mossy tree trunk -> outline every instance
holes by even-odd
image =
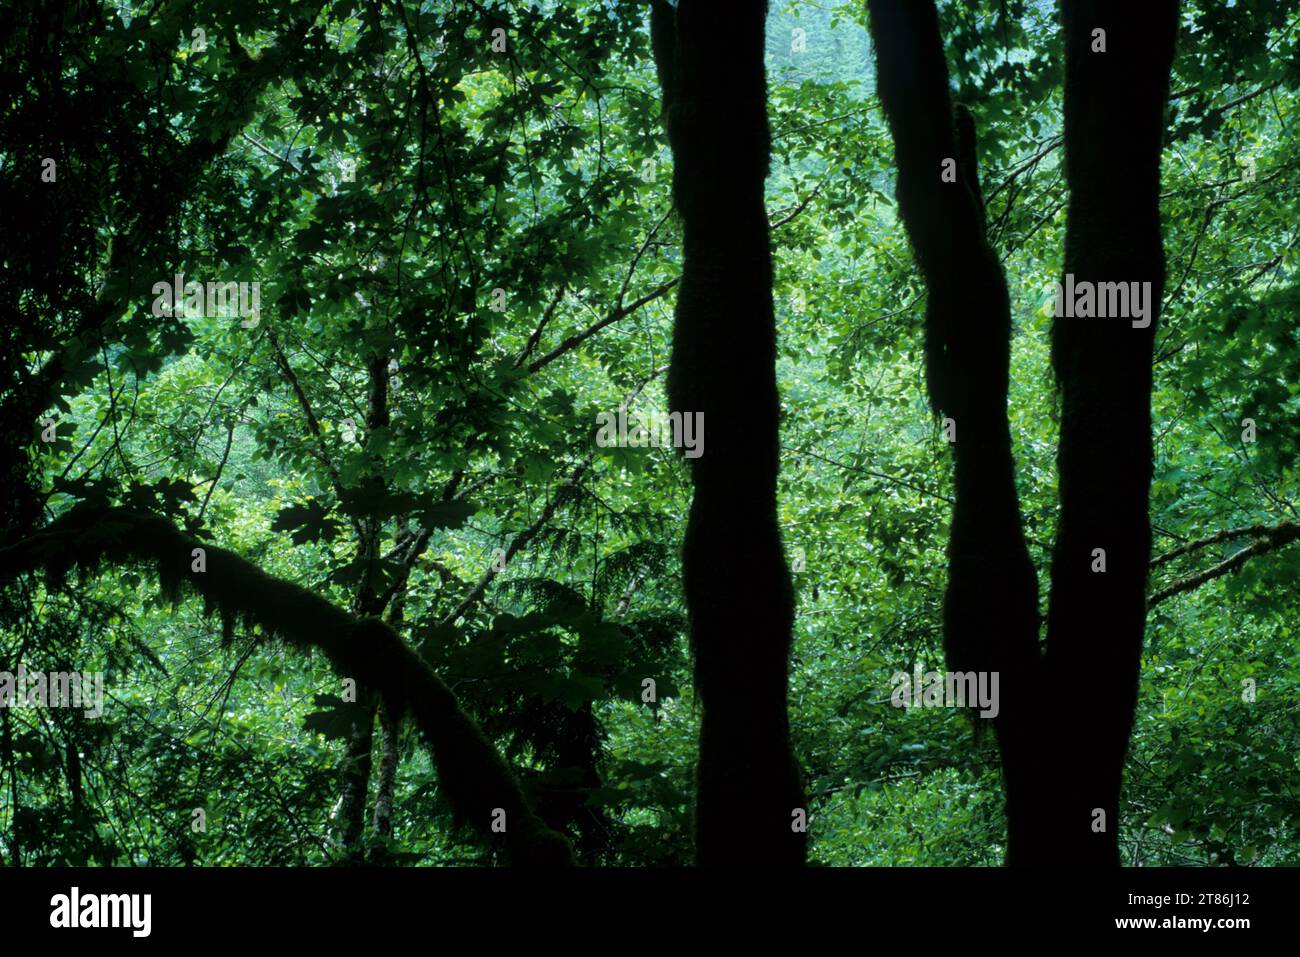
[[[949,670],[999,673],[999,710],[994,722],[1001,754],[1013,857],[1020,844],[1020,826],[1037,812],[1033,777],[1038,758],[1038,580],[1023,537],[1007,413],[1010,353],[1010,302],[1003,270],[986,237],[983,201],[977,168],[974,120],[966,110],[953,111],[937,12],[932,1],[873,0],[869,5],[880,95],[896,145],[898,206],[927,287],[925,334],[928,390],[933,409],[947,419],[945,433],[953,442],[955,502],[948,546],[948,579],[943,616],[945,649]]]
[[[1053,326],[1053,361],[1063,405],[1059,457],[1061,500],[1045,653],[1040,651],[1037,577],[1022,533],[1007,415],[1011,323],[1007,283],[986,235],[972,116],[952,106],[938,14],[933,0],[868,0],[879,91],[896,147],[898,206],[927,287],[926,353],[929,396],[954,440],[955,499],[944,610],[944,644],[950,670],[999,672],[1000,695],[996,727],[1003,767],[1010,864],[1118,864],[1118,806],[1122,768],[1136,701],[1150,544],[1147,499],[1151,470],[1150,401],[1154,315],[1164,284],[1158,199],[1161,142],[1177,15],[1177,0],[1135,5],[1093,0],[1064,0],[1066,48],[1065,139],[1070,200],[1065,265],[1077,282],[1150,282],[1151,323],[1141,329],[1127,319],[1059,318]],[[1105,572],[1098,572],[1096,549],[1105,550]]]
[[[52,590],[62,586],[74,565],[87,575],[102,565],[153,565],[164,594],[178,601],[185,588],[204,598],[205,610],[221,616],[224,632],[232,635],[236,621],[304,651],[323,651],[338,675],[356,678],[358,685],[373,688],[394,715],[409,715],[428,743],[441,786],[458,820],[473,828],[485,840],[501,847],[515,865],[572,865],[572,852],[565,837],[546,826],[524,797],[514,773],[426,662],[380,619],[356,617],[297,584],[271,576],[229,550],[189,536],[160,516],[123,509],[83,505],[72,509],[29,538],[0,550],[0,587],[21,575],[43,571]],[[205,568],[198,572],[193,561],[196,549],[204,550]],[[505,831],[493,830],[493,824],[504,819]]]
[[[1061,426],[1058,454],[1060,513],[1054,552],[1046,650],[1046,684],[1061,702],[1056,750],[1068,759],[1057,764],[1052,825],[1069,860],[1118,865],[1118,815],[1123,766],[1135,711],[1146,613],[1146,590],[1151,545],[1148,500],[1152,469],[1151,406],[1153,346],[1165,274],[1159,202],[1161,157],[1170,71],[1178,21],[1178,0],[1151,0],[1138,4],[1082,0],[1062,0],[1066,60],[1065,105],[1065,171],[1070,194],[1066,227],[1064,271],[1075,283],[1149,283],[1148,314],[1140,319],[1058,317],[1053,324],[1052,359],[1060,394]]]
[[[696,855],[701,864],[802,864],[806,853],[806,834],[797,815],[804,807],[799,770],[791,750],[787,704],[788,663],[793,619],[793,596],[777,520],[780,406],[775,374],[776,340],[769,231],[764,192],[770,149],[764,62],[765,0],[721,4],[707,0],[682,0],[675,9],[656,1],[652,26],[674,166],[673,195],[683,230],[682,262],[668,382],[669,408],[686,416],[703,413],[704,454],[689,460],[694,490],[683,548],[683,572],[701,716],[696,815]]]

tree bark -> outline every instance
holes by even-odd
[[[1150,0],[1139,5],[1102,0],[1062,0],[1066,58],[1065,103],[1065,172],[1069,192],[1063,272],[1076,283],[1151,283],[1145,327],[1126,317],[1097,318],[1057,317],[1053,324],[1052,359],[1062,403],[1058,458],[1060,513],[1054,553],[1046,651],[1047,685],[1061,705],[1053,786],[1049,841],[1036,841],[1030,859],[1045,864],[1050,856],[1092,865],[1119,866],[1118,819],[1123,766],[1136,706],[1146,611],[1146,588],[1151,546],[1148,500],[1152,469],[1151,404],[1153,346],[1165,276],[1159,202],[1161,157],[1170,72],[1178,23],[1178,0]],[[1098,571],[1098,548],[1104,551],[1105,571]]]
[[[803,864],[807,839],[798,812],[806,814],[799,770],[791,749],[787,703],[788,664],[793,620],[793,596],[777,521],[780,407],[775,374],[776,342],[769,229],[764,197],[770,150],[764,65],[765,0],[721,4],[708,0],[682,0],[675,9],[657,0],[652,12],[652,37],[663,91],[667,132],[674,159],[673,195],[683,230],[683,267],[677,302],[667,391],[671,411],[688,416],[702,412],[707,441],[703,455],[689,460],[694,490],[682,552],[684,583],[701,716],[696,817],[696,853],[699,864]]]
[[[1028,838],[1022,825],[1035,815],[1034,775],[1039,752],[1038,581],[1023,535],[1007,414],[1011,331],[1009,294],[1000,262],[988,242],[976,157],[974,120],[966,110],[954,112],[937,12],[932,0],[870,0],[869,13],[878,73],[877,87],[896,146],[898,206],[926,285],[925,344],[928,389],[932,407],[951,421],[956,491],[948,548],[948,579],[943,612],[944,645],[949,670],[999,673],[999,710],[993,721],[1001,753],[1011,860]]]
[[[367,850],[367,864],[383,864],[388,855],[387,843],[392,833],[392,819],[397,773],[401,757],[399,744],[400,716],[381,706],[378,710],[380,733],[380,759],[372,825],[372,841]],[[407,586],[404,578],[393,595],[386,618],[387,624],[400,637],[404,623]],[[399,522],[399,535],[410,534],[409,524],[405,516]],[[412,564],[418,555],[416,551],[411,554]],[[412,548],[419,549],[418,541]]]
[[[18,575],[44,569],[50,587],[58,587],[74,565],[88,572],[105,562],[112,564],[154,563],[164,594],[177,598],[186,586],[204,598],[206,608],[231,623],[237,618],[300,649],[323,650],[338,674],[354,677],[360,685],[373,687],[396,715],[409,712],[429,745],[445,792],[458,819],[474,828],[486,841],[499,841],[513,863],[521,865],[571,865],[572,856],[567,839],[546,827],[526,801],[510,768],[458,704],[454,695],[421,658],[380,619],[355,617],[299,585],[270,576],[232,552],[187,535],[163,518],[124,509],[81,506],[58,518],[41,532],[0,551],[0,586]],[[193,549],[205,549],[206,571],[193,572]],[[506,832],[498,834],[492,830],[496,810],[505,811]]]
[[[1164,276],[1158,200],[1162,131],[1177,20],[1177,0],[1134,5],[1101,0],[1064,0],[1066,174],[1070,191],[1064,271],[1077,283],[1150,282],[1150,323],[1135,327],[1130,318],[1058,318],[1053,325],[1053,362],[1062,401],[1059,463],[1061,498],[1045,654],[1039,654],[1036,576],[1024,545],[1006,417],[1009,350],[1009,308],[1005,280],[985,239],[971,119],[949,106],[947,70],[934,2],[869,0],[881,95],[898,151],[898,205],[927,284],[926,345],[928,384],[933,405],[956,420],[956,491],[944,616],[945,646],[951,670],[1000,671],[1000,712],[996,720],[1008,809],[1008,864],[1118,865],[1117,817],[1123,763],[1136,703],[1150,546],[1147,500],[1151,471],[1150,400],[1154,327]],[[956,160],[957,177],[946,183],[939,173],[947,159]]]
[[[1207,540],[1191,543],[1188,549],[1239,536],[1245,531],[1255,536],[1251,544],[1239,550],[1220,562],[1200,571],[1175,580],[1151,594],[1147,601],[1147,610],[1174,596],[1193,590],[1210,581],[1236,572],[1251,558],[1278,550],[1300,539],[1300,526],[1287,520],[1274,526],[1258,526],[1248,529],[1233,529]],[[1151,565],[1155,565],[1161,560],[1157,559]],[[1160,557],[1167,560],[1168,555]]]
[[[340,845],[347,863],[358,864],[364,862],[365,852],[363,839],[373,762],[374,727],[380,700],[370,687],[358,687],[357,704],[358,721],[347,740],[342,770],[342,784],[336,826]],[[366,440],[378,429],[387,427],[390,422],[388,406],[389,378],[387,354],[374,354],[367,360],[368,392],[365,432]],[[357,520],[358,540],[358,557],[372,563],[378,562],[383,523],[371,517],[362,517]],[[359,617],[380,616],[384,613],[385,598],[367,574],[353,599],[352,612]]]

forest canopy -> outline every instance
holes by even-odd
[[[668,865],[753,859],[844,866],[1077,862],[1155,866],[1300,865],[1300,636],[1294,632],[1300,559],[1300,356],[1296,242],[1300,224],[1300,4],[1294,0],[827,0],[375,0],[10,1],[0,11],[0,306],[0,422],[6,447],[0,520],[0,865]],[[981,675],[956,707],[952,674]]]

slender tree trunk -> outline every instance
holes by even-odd
[[[363,839],[373,762],[374,729],[379,700],[372,689],[359,687],[357,698],[358,721],[347,741],[342,771],[343,780],[336,826],[341,847],[348,863],[363,863]],[[388,426],[388,357],[377,353],[367,361],[369,386],[365,430],[367,440],[374,429]],[[379,558],[382,523],[365,516],[359,520],[358,558],[375,563]],[[352,611],[357,617],[382,616],[384,601],[368,574],[363,580],[353,601]]]
[[[392,818],[397,771],[400,762],[399,737],[401,716],[393,713],[391,709],[381,705],[378,710],[380,733],[380,759],[372,826],[373,841],[367,852],[367,864],[382,864],[387,856],[387,842],[392,833]],[[392,631],[400,637],[404,623],[407,585],[403,582],[393,595],[386,620]],[[399,534],[410,534],[408,519],[404,515],[399,521]]]
[[[345,863],[358,864],[363,860],[363,837],[373,760],[374,725],[377,711],[378,699],[373,693],[359,688],[357,698],[358,720],[347,740],[341,772],[342,782],[335,824],[339,844]]]
[[[1086,0],[1064,0],[1062,7],[1066,48],[1065,155],[1069,200],[1063,283],[1149,283],[1145,317],[1082,318],[1058,315],[1053,325],[1052,358],[1061,397],[1061,430],[1058,458],[1061,510],[1053,558],[1047,646],[1048,684],[1060,707],[1062,729],[1055,747],[1065,758],[1055,785],[1053,825],[1070,860],[1118,866],[1118,811],[1123,765],[1136,705],[1146,610],[1146,590],[1151,541],[1147,502],[1152,468],[1151,403],[1153,343],[1165,277],[1159,204],[1161,155],[1169,79],[1178,22],[1178,0],[1145,0],[1141,4]]]
[[[21,866],[22,862],[21,837],[17,822],[21,811],[18,789],[18,776],[8,709],[0,709],[0,753],[8,767],[10,794],[10,854],[13,860],[14,866]]]
[[[870,0],[869,9],[878,70],[878,89],[896,146],[898,206],[927,287],[925,330],[928,390],[933,408],[944,416],[953,445],[956,495],[948,548],[948,581],[944,604],[944,643],[949,670],[999,673],[999,710],[994,722],[1002,758],[1011,860],[1029,840],[1038,807],[1034,779],[1039,759],[1039,622],[1036,573],[1023,538],[1007,414],[1010,350],[1010,303],[1003,271],[986,238],[983,202],[977,167],[973,118],[964,109],[954,113],[937,13],[933,0]]]
[[[367,850],[367,864],[382,864],[387,857],[386,842],[392,835],[392,819],[397,770],[400,759],[398,740],[399,722],[389,709],[381,706],[378,710],[380,735],[380,759],[377,776],[377,784],[373,815],[372,834],[374,840]]]
[[[779,459],[779,402],[775,372],[776,344],[769,231],[764,193],[770,150],[764,65],[765,0],[722,4],[709,0],[681,0],[675,11],[660,0],[654,4],[652,30],[674,163],[673,193],[683,230],[683,270],[678,296],[668,388],[670,409],[685,416],[703,413],[704,454],[690,460],[694,491],[683,548],[683,571],[701,719],[696,826],[696,857],[701,864],[801,864],[805,858],[804,805],[799,770],[791,750],[787,706],[787,678],[793,616],[792,592],[777,522],[776,496]]]

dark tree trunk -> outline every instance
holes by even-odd
[[[1066,53],[1065,114],[1065,169],[1070,192],[1063,271],[1077,283],[1151,283],[1149,324],[1139,329],[1127,318],[1057,317],[1053,327],[1052,358],[1062,401],[1058,463],[1061,509],[1053,559],[1047,645],[1048,685],[1063,705],[1057,747],[1068,758],[1056,783],[1054,827],[1071,860],[1118,865],[1118,809],[1123,765],[1136,705],[1146,608],[1145,597],[1151,540],[1147,503],[1152,469],[1151,408],[1152,362],[1157,309],[1163,294],[1164,265],[1159,204],[1161,153],[1169,79],[1178,21],[1178,0],[1145,0],[1141,3],[1064,0],[1062,6]],[[1104,550],[1105,572],[1094,571],[1097,549]],[[1100,40],[1104,30],[1105,52],[1093,50]]]
[[[400,744],[401,716],[381,703],[378,708],[380,735],[380,759],[372,826],[372,841],[367,849],[367,863],[374,865],[386,863],[388,856],[388,842],[391,837],[397,773],[401,758]],[[404,581],[396,590],[389,605],[386,622],[395,634],[401,636],[404,624],[407,587]],[[410,534],[410,526],[404,515],[399,521],[399,535]],[[418,552],[412,555],[413,560]]]
[[[672,412],[704,413],[704,454],[690,461],[694,491],[683,548],[684,581],[701,714],[696,821],[696,859],[703,864],[802,864],[807,837],[795,812],[804,808],[799,769],[791,751],[787,705],[787,677],[793,617],[792,591],[777,522],[776,496],[779,461],[779,403],[775,372],[776,345],[769,232],[764,193],[770,151],[764,64],[765,0],[721,4],[710,0],[682,0],[675,9],[656,1],[652,24],[674,164],[673,195],[683,228],[683,263],[667,389]]]
[[[370,689],[358,687],[357,702],[358,721],[348,738],[342,769],[342,782],[337,825],[338,838],[347,863],[360,864],[365,859],[363,838],[373,761],[374,726],[379,706],[379,696]],[[387,427],[390,421],[388,406],[388,356],[376,353],[367,362],[369,388],[365,425],[367,438],[377,429]],[[373,518],[363,517],[359,521],[358,557],[372,563],[378,563],[383,524]],[[368,574],[353,599],[352,613],[360,618],[383,615],[385,601]]]
[[[387,708],[382,706],[378,709],[380,733],[380,761],[378,769],[376,795],[374,805],[372,832],[373,841],[367,848],[367,864],[384,864],[388,857],[387,843],[392,834],[392,819],[397,772],[400,759],[398,735],[400,727],[397,717]]]
[[[1134,713],[1145,610],[1144,596],[1150,541],[1146,499],[1151,471],[1150,401],[1154,306],[1151,326],[1136,329],[1128,319],[1057,319],[1053,332],[1053,360],[1062,397],[1060,466],[1061,511],[1054,559],[1046,655],[1039,654],[1036,576],[1022,534],[1007,418],[1010,320],[1006,280],[986,239],[971,116],[952,109],[937,12],[932,0],[868,0],[881,96],[897,149],[899,208],[927,285],[926,344],[928,386],[935,410],[955,420],[955,506],[949,548],[949,579],[944,611],[945,647],[950,670],[1000,672],[1000,712],[995,722],[1003,765],[1010,864],[1118,864],[1117,819],[1122,767]],[[1177,0],[1122,5],[1101,0],[1065,0],[1067,177],[1071,191],[1064,270],[1080,282],[1152,282],[1151,303],[1158,303],[1164,280],[1158,202],[1161,137],[1177,17]],[[1093,52],[1096,28],[1105,31],[1106,52]],[[1106,572],[1093,572],[1097,548],[1105,550]],[[946,160],[956,161],[954,182],[941,176]]]
[[[374,725],[378,707],[378,697],[370,691],[359,689],[356,704],[358,720],[347,740],[341,770],[342,781],[335,828],[344,863],[361,864],[364,857],[363,837],[373,760]]]
[[[548,785],[537,788],[536,807],[538,813],[549,826],[561,833],[576,833],[575,847],[579,863],[588,866],[602,864],[601,857],[609,843],[610,823],[602,809],[589,803],[589,798],[601,787],[600,760],[602,752],[601,732],[590,701],[574,711],[561,704],[547,708],[543,719],[550,729],[549,739],[541,750],[550,773]]]
[[[896,145],[898,206],[927,287],[925,330],[928,388],[933,408],[954,423],[955,503],[948,547],[948,583],[944,603],[944,643],[949,670],[999,673],[999,711],[994,721],[1002,758],[1011,858],[1017,857],[1026,823],[1037,813],[1033,776],[1037,765],[1039,622],[1036,573],[1023,538],[1007,414],[1011,325],[1009,295],[1001,266],[987,239],[976,159],[974,122],[965,110],[955,114],[948,94],[948,74],[936,10],[932,0],[871,0],[869,7],[881,98]]]

